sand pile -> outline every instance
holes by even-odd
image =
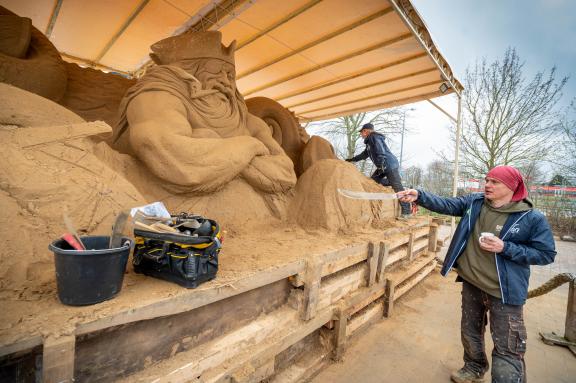
[[[338,193],[338,189],[373,192],[394,192],[389,188],[382,187],[358,172],[353,165],[340,160],[328,160],[316,161],[298,180],[294,198],[290,206],[290,219],[302,227],[313,230],[317,229],[340,230],[347,232],[353,232],[375,224],[384,219],[394,216],[395,204],[391,201],[380,201],[358,200],[346,198]]]

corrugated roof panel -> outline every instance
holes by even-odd
[[[138,6],[139,0],[133,0],[118,1],[110,0],[94,1],[68,0],[62,3],[58,19],[55,25],[51,36],[51,40],[59,51],[78,57],[84,58],[92,61],[96,59],[98,55],[108,42],[121,27],[125,21]]]
[[[144,60],[148,59],[150,41],[155,42],[173,34],[179,27],[189,19],[188,15],[167,3],[162,0],[151,0],[142,10],[106,54],[102,58],[101,63],[105,65],[117,68],[124,71],[129,71],[136,67],[143,64]]]

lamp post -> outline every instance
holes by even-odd
[[[416,110],[413,108],[409,108],[411,109],[405,110],[403,111],[402,120],[401,143],[400,154],[399,164],[400,172],[402,172],[403,149],[403,145],[405,132],[405,126],[406,112],[408,111],[412,111]]]

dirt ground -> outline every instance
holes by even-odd
[[[343,362],[331,365],[312,380],[311,383],[341,383],[348,382],[371,383],[409,383],[424,382],[431,383],[450,382],[450,372],[462,366],[462,349],[459,332],[460,312],[460,285],[454,282],[455,274],[447,278],[440,277],[439,272],[435,272],[422,283],[398,301],[392,318],[384,319],[350,342]],[[540,339],[539,332],[554,332],[564,335],[568,285],[563,286],[543,296],[529,299],[525,307],[525,318],[528,334],[528,347],[526,358],[528,381],[539,383],[576,383],[576,358],[567,348],[545,345]],[[560,272],[576,273],[576,243],[557,241],[558,255],[554,264],[543,267],[532,267],[530,289],[534,288]],[[492,342],[487,332],[487,351],[492,350]],[[490,382],[489,372],[484,380]]]

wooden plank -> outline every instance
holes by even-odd
[[[386,266],[390,266],[390,265],[399,261],[409,256],[407,244],[403,246],[389,252],[389,256],[387,257]]]
[[[378,302],[366,310],[355,316],[349,320],[348,329],[347,327],[348,336],[351,336],[359,330],[365,327],[371,323],[378,321],[382,318],[383,308],[383,302]]]
[[[17,353],[24,351],[31,350],[34,348],[43,344],[43,338],[40,334],[27,339],[13,343],[9,344],[5,344],[0,346],[0,357]]]
[[[438,235],[439,228],[437,223],[431,223],[430,228],[429,241],[429,245],[428,250],[431,252],[435,252],[437,251],[437,247]]]
[[[337,361],[341,361],[345,352],[347,335],[348,317],[348,311],[342,306],[338,308],[336,313],[337,317],[337,321],[335,322],[334,335],[334,343],[333,360]]]
[[[369,243],[362,243],[322,255],[323,264],[322,271],[322,275],[323,277],[341,270],[360,262],[365,261],[368,257],[368,251]]]
[[[413,250],[412,252],[413,254],[418,253],[422,250],[427,250],[428,248],[428,237],[424,237],[426,238],[422,238],[415,240],[415,241],[413,245]]]
[[[389,250],[390,248],[388,242],[380,242],[379,244],[380,246],[377,275],[378,275],[377,281],[380,283],[384,283],[385,277],[385,272],[389,254]]]
[[[400,285],[395,287],[395,293],[394,298],[395,300],[399,298],[413,287],[419,282],[423,279],[435,269],[437,261],[433,260],[423,268],[412,278]]]
[[[268,378],[274,374],[274,356],[268,356],[263,359],[256,359],[249,362],[244,365],[230,376],[230,379],[226,379],[227,382],[232,383],[258,383]]]
[[[367,266],[365,265],[360,265],[353,269],[344,272],[336,277],[323,280],[318,296],[318,309],[322,309],[330,306],[336,303],[345,296],[358,290],[366,285]]]
[[[197,380],[206,383],[213,383],[225,381],[226,377],[233,373],[247,362],[256,358],[261,358],[266,355],[276,355],[305,337],[315,331],[332,318],[333,314],[333,308],[319,311],[315,317],[309,321],[305,322],[301,321],[293,322],[291,326],[275,335],[273,335],[261,343],[250,347],[238,347],[236,351],[240,351],[230,359],[226,363],[211,371],[207,371],[201,375],[195,374],[183,374],[188,377],[188,380],[182,380],[182,383],[190,381],[192,377],[201,376]],[[172,379],[173,375],[164,380],[153,381],[156,383],[177,383],[181,381]]]
[[[389,277],[396,285],[398,285],[411,276],[417,273],[421,269],[431,262],[434,258],[434,253],[429,255],[421,258],[414,262],[408,267],[404,269],[392,273]]]
[[[74,376],[75,335],[66,335],[57,337],[50,336],[45,339],[43,350],[42,369],[42,378],[44,383],[57,383],[74,382]]]
[[[413,231],[409,236],[408,248],[407,249],[408,256],[407,258],[410,263],[414,258],[414,247],[415,237]]]
[[[367,282],[367,286],[372,286],[376,281],[377,270],[378,268],[379,254],[375,251],[375,247],[373,242],[369,242],[368,247],[368,257],[367,261],[368,267]]]
[[[389,243],[390,251],[394,251],[395,250],[399,247],[408,243],[409,239],[409,234],[407,233],[402,235],[392,237],[386,240]]]
[[[576,343],[576,280],[572,280],[569,284],[569,289],[568,298],[566,319],[565,326],[565,338],[571,342]]]
[[[354,314],[370,304],[381,297],[385,294],[385,287],[380,285],[375,285],[370,288],[359,291],[346,300],[347,311],[350,315]]]
[[[286,368],[279,372],[270,379],[268,383],[285,383],[308,382],[329,363],[326,352],[322,349],[318,348],[311,353],[307,353],[305,358],[301,358],[297,361]]]
[[[198,289],[190,290],[184,295],[176,297],[167,297],[159,301],[146,306],[129,309],[91,322],[78,324],[76,328],[76,335],[84,334],[123,324],[164,316],[172,315],[188,311],[221,300],[261,287],[302,272],[305,266],[304,261],[298,261],[278,267],[262,271],[228,284],[207,289]]]
[[[316,259],[312,259],[307,261],[306,272],[304,278],[303,310],[301,313],[302,319],[309,320],[314,317],[317,310],[320,290],[321,276],[322,264],[320,260]]]
[[[413,231],[414,237],[416,239],[430,235],[429,234],[430,228],[427,226],[425,227],[418,228]]]
[[[394,296],[395,284],[393,280],[387,278],[386,282],[384,304],[384,316],[388,318],[392,317],[394,302]]]

